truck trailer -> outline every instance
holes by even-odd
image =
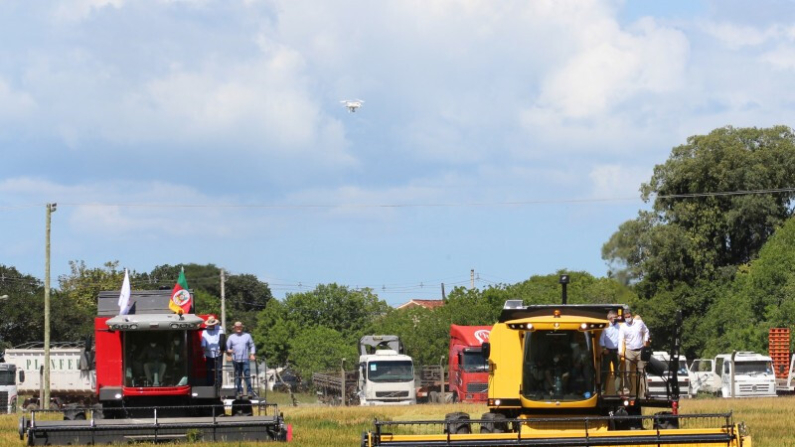
[[[193,313],[175,313],[169,309],[170,290],[132,291],[130,314],[118,315],[118,291],[100,292],[98,299],[98,314],[94,322],[96,369],[95,397],[98,404],[90,408],[70,408],[63,421],[41,420],[41,410],[34,410],[20,420],[20,438],[27,436],[28,445],[100,444],[138,442],[161,442],[166,440],[227,441],[287,440],[288,429],[276,405],[254,404],[248,399],[234,399],[229,416],[222,401],[221,386],[207,374],[208,364],[203,355],[200,336],[210,315],[197,315]]]
[[[96,373],[94,365],[91,339],[83,342],[51,342],[50,347],[50,407],[60,409],[70,406],[86,407],[96,404]],[[16,367],[15,381],[18,395],[26,397],[20,404],[22,409],[31,410],[41,408],[42,375],[45,351],[43,342],[28,342],[7,350],[5,355],[6,361]]]

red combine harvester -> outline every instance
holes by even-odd
[[[31,411],[29,418],[23,416],[19,423],[20,439],[27,435],[27,445],[62,445],[140,442],[160,442],[172,440],[205,441],[253,441],[288,440],[288,428],[275,405],[255,403],[247,399],[238,399],[225,408],[222,399],[220,383],[208,381],[207,367],[201,345],[201,337],[208,315],[176,314],[167,308],[172,293],[167,290],[133,291],[131,297],[132,307],[128,315],[118,315],[119,291],[100,292],[98,299],[98,315],[95,319],[95,350],[97,406],[81,409],[70,408],[62,421],[41,420],[40,411]]]
[[[453,401],[486,403],[488,395],[488,380],[489,374],[488,361],[482,350],[482,344],[489,341],[489,334],[492,326],[468,326],[450,325],[449,371],[449,389],[453,394]]]

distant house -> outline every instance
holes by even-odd
[[[397,309],[406,309],[414,307],[422,307],[432,310],[444,306],[444,300],[429,300],[413,299],[397,307]]]

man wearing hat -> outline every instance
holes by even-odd
[[[222,340],[222,336],[224,332],[218,321],[214,316],[210,316],[205,322],[206,328],[202,334],[201,343],[206,361],[207,369],[207,385],[215,385],[219,380],[222,364],[222,351],[221,346]]]
[[[256,396],[251,384],[249,361],[255,361],[255,346],[252,338],[250,334],[243,331],[243,323],[239,321],[234,324],[234,332],[228,337],[226,345],[227,349],[227,354],[232,357],[234,367],[236,392],[238,396],[243,395],[242,380],[244,377],[249,395]]]

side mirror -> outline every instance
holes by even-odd
[[[488,360],[490,356],[490,342],[484,342],[482,345],[482,350],[484,357],[484,358]]]
[[[19,376],[18,383],[22,384],[25,380],[25,374],[24,370],[20,370],[18,376]]]

